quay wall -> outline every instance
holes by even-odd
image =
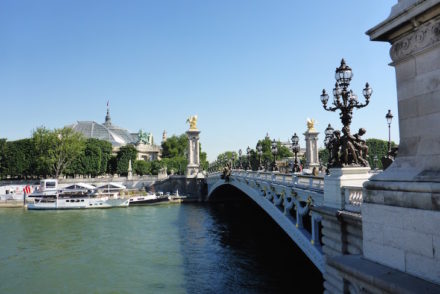
[[[187,201],[204,201],[207,196],[207,185],[205,179],[195,178],[187,178],[184,176],[171,176],[168,178],[160,181],[156,181],[152,186],[156,192],[161,191],[165,193],[168,192],[172,194],[178,191],[181,196],[187,196]]]

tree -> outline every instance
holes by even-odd
[[[78,158],[74,164],[74,174],[80,174],[87,175],[89,174],[93,176],[101,175],[107,173],[107,168],[112,152],[112,147],[111,143],[106,141],[93,138],[86,139],[86,141],[84,153]]]
[[[34,163],[33,170],[35,175],[45,177],[52,174],[52,164],[51,159],[49,155],[49,151],[53,148],[55,144],[54,141],[56,138],[49,129],[47,129],[44,127],[39,127],[33,132],[32,139],[34,150]]]
[[[151,162],[149,162],[142,160],[136,160],[134,164],[134,169],[136,174],[140,175],[144,175],[151,174]]]
[[[6,139],[0,139],[0,178],[3,178],[5,175],[5,164],[6,156],[5,158],[6,153],[7,141]]]
[[[387,155],[388,151],[388,142],[389,141],[372,138],[366,140],[366,143],[368,147],[368,153],[369,155],[368,160],[371,167],[374,168],[383,169],[381,159],[382,157]],[[392,140],[391,145],[392,148],[396,146],[396,145]],[[377,157],[377,164],[375,164],[374,159],[376,155]]]
[[[188,149],[188,139],[186,135],[187,134],[183,134],[179,136],[174,135],[170,137],[164,142],[162,142],[162,158],[171,158],[180,156],[185,157]]]
[[[3,165],[4,163],[4,176],[8,175],[15,178],[26,178],[33,174],[32,168],[33,152],[33,147],[32,143],[30,139],[23,139],[15,141],[6,142],[6,146],[3,147],[5,151]]]
[[[116,157],[117,159],[117,173],[121,175],[125,175],[125,177],[128,173],[128,167],[130,159],[132,163],[132,164],[136,161],[137,155],[138,152],[134,146],[130,144],[127,145],[123,146],[122,146],[118,152]]]
[[[54,129],[53,135],[57,138],[53,140],[54,144],[54,148],[49,150],[49,155],[53,163],[53,167],[55,178],[57,178],[62,174],[63,170],[71,164],[77,157],[81,155],[85,147],[85,141],[81,133],[76,132],[71,128],[65,127],[61,129]]]
[[[58,178],[63,172],[67,168],[81,155],[85,147],[85,140],[81,134],[68,127],[51,131],[42,127],[36,130],[33,134],[32,141],[33,139],[36,157],[36,168],[35,170],[44,175],[50,174]]]
[[[269,137],[265,137],[263,140],[259,140],[256,145],[256,146],[261,145],[262,147],[262,164],[266,166],[270,166],[272,163],[274,159],[274,157],[272,153],[272,142]],[[293,153],[289,150],[289,148],[282,146],[280,141],[276,141],[278,151],[276,159],[279,160],[285,158],[292,157]],[[256,153],[255,156],[257,156]]]

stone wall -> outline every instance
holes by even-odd
[[[332,266],[329,260],[344,255],[353,255],[360,256],[363,250],[362,245],[362,222],[361,215],[357,213],[348,212],[326,207],[316,207],[312,209],[322,215],[322,249],[326,259],[326,264],[325,271],[323,276],[325,280],[324,287],[328,293],[343,293],[348,291],[349,285],[338,270]]]
[[[188,197],[187,200],[194,201],[202,201],[206,199],[207,193],[207,185],[205,179],[195,178],[187,178],[184,176],[170,176],[169,178],[162,181],[158,181],[154,183],[153,187],[156,192],[161,191],[165,193],[169,192],[171,194],[175,193],[178,189],[179,195]]]

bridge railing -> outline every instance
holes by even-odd
[[[234,170],[232,173],[233,175],[250,179],[255,179],[268,181],[285,185],[290,186],[306,189],[321,191],[323,191],[324,187],[324,177],[320,176],[307,175],[293,174],[266,172],[254,171]]]
[[[312,190],[323,194],[324,186],[324,177],[320,176],[281,173],[275,172],[237,170],[233,170],[231,175],[248,179],[261,180],[284,185],[305,190]],[[361,211],[361,206],[363,202],[363,198],[362,187],[356,186],[345,186],[341,188],[344,190],[345,204],[345,210],[360,213]],[[222,173],[218,172],[216,173],[211,173],[209,177],[221,174]]]
[[[344,186],[343,189],[344,189],[345,201],[345,210],[353,212],[357,212],[360,213],[361,211],[361,206],[363,202],[363,191],[362,187],[350,186]]]

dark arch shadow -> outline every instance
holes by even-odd
[[[279,226],[251,199],[237,188],[231,185],[224,185],[219,187],[211,194],[211,203],[194,205],[197,216],[181,216],[182,221],[191,219],[197,222],[197,232],[181,232],[185,268],[186,286],[188,293],[229,293],[235,292],[242,293],[293,293],[305,290],[309,293],[323,293],[323,279],[321,273]],[[198,257],[189,257],[197,251]],[[306,282],[311,279],[312,283]]]

